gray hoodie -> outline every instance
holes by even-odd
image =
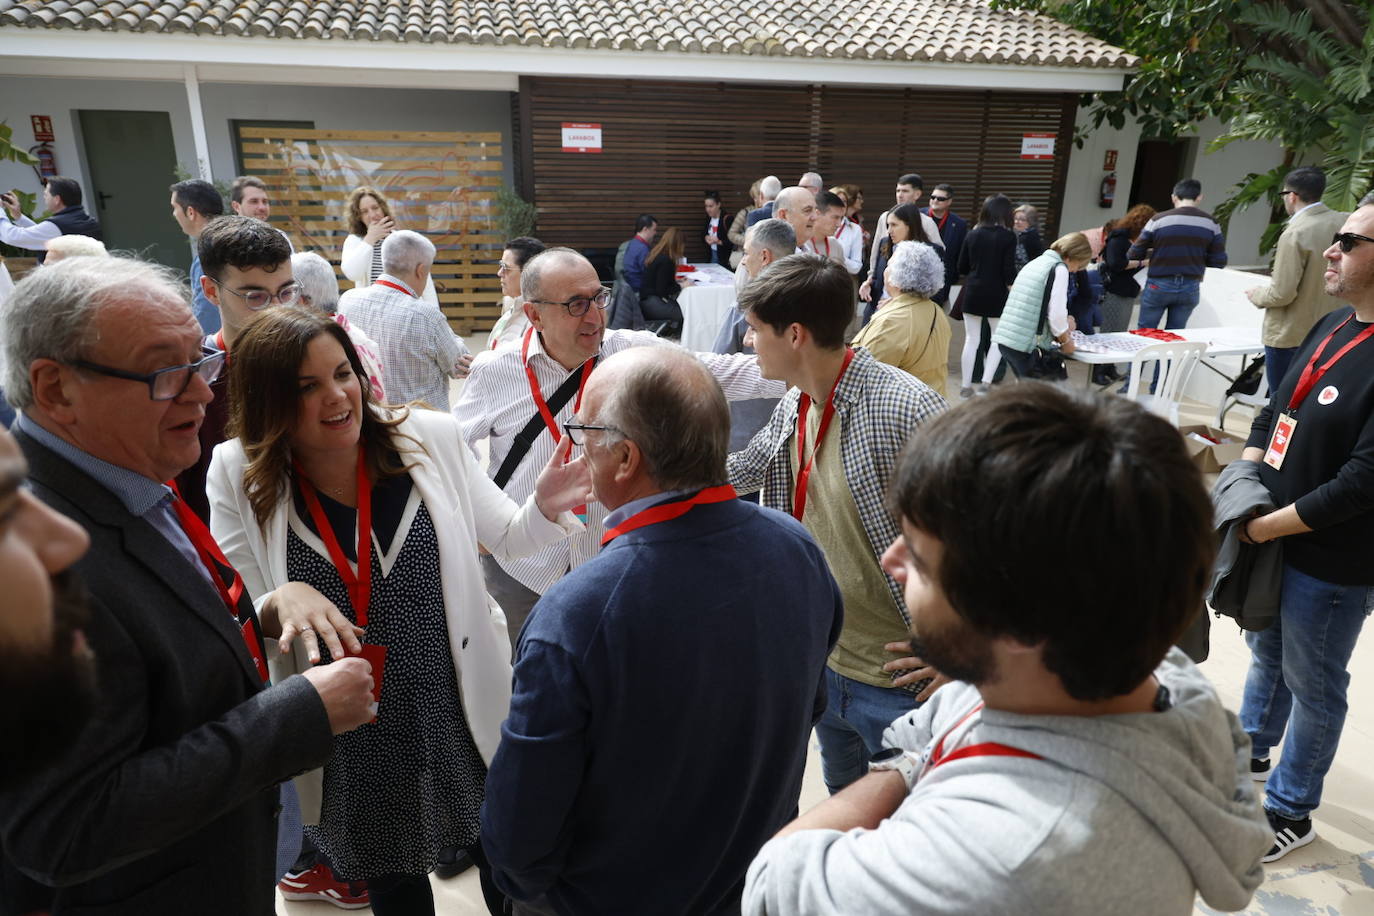
[[[1159,713],[1091,717],[1029,716],[985,709],[972,733],[974,742],[999,742],[1037,754],[1043,759],[985,755],[952,761],[925,774],[895,813],[875,830],[805,830],[765,844],[748,871],[742,911],[749,916],[807,914],[942,914],[1032,916],[1188,914],[1197,892],[1215,909],[1242,909],[1264,876],[1259,859],[1272,843],[1272,831],[1261,812],[1249,770],[1250,741],[1199,670],[1175,648],[1155,672],[1171,694],[1172,708]],[[939,690],[924,707],[892,723],[883,743],[929,754],[935,739],[956,724],[980,701],[975,687],[953,683]]]

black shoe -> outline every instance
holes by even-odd
[[[445,847],[440,850],[435,874],[442,879],[452,878],[464,872],[475,863],[465,847]]]
[[[1264,782],[1268,779],[1271,769],[1271,760],[1267,757],[1262,758],[1251,758],[1250,765],[1250,772],[1253,779],[1258,782]]]
[[[1260,861],[1267,863],[1276,861],[1291,851],[1311,843],[1317,837],[1309,816],[1298,820],[1288,819],[1265,808],[1265,814],[1275,832],[1274,843]]]

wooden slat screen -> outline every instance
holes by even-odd
[[[539,206],[538,235],[546,242],[584,248],[612,248],[631,236],[636,213],[653,212],[662,226],[675,225],[687,231],[689,259],[704,258],[702,193],[707,189],[721,190],[729,216],[747,204],[747,187],[760,176],[775,173],[787,186],[809,169],[820,171],[828,186],[852,181],[865,188],[865,226],[871,229],[878,214],[891,205],[895,178],[907,171],[921,173],[928,191],[939,181],[956,186],[956,211],[973,221],[984,197],[997,191],[1041,208],[1043,232],[1052,239],[1058,227],[1077,96],[1065,93],[807,86],[525,78],[521,80],[520,116],[529,127],[523,138],[529,168],[524,188]],[[591,155],[561,151],[561,122],[600,122],[605,151]],[[1055,159],[1039,161],[1020,159],[1022,133],[1056,133]]]
[[[494,267],[502,243],[493,200],[502,179],[502,139],[500,133],[412,131],[349,131],[243,128],[242,151],[246,171],[267,183],[273,202],[272,222],[290,235],[297,250],[315,250],[338,267],[348,231],[346,205],[350,190],[361,185],[375,186],[386,198],[398,227],[419,230],[435,244],[437,251],[433,276],[442,309],[459,334],[489,327],[500,313],[500,290]]]

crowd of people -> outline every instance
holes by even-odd
[[[1136,208],[1092,237],[1076,231],[1043,245],[1034,209],[989,196],[972,228],[953,212],[954,188],[905,174],[868,241],[859,187],[760,179],[752,208],[730,215],[710,192],[699,238],[641,214],[614,278],[667,333],[608,327],[615,292],[580,251],[521,236],[500,252],[503,315],[477,354],[452,332],[432,296],[433,243],[399,226],[375,187],[350,195],[341,294],[333,264],[270,226],[267,186],[250,176],[235,181],[229,214],[206,181],[171,186],[172,215],[195,244],[191,291],[173,270],[61,239],[90,235],[75,182],[50,181],[52,221],[0,221],[51,252],[0,304],[3,390],[18,414],[0,444],[0,664],[10,741],[0,758],[0,903],[17,912],[270,914],[276,894],[390,915],[434,913],[430,876],[475,867],[492,914],[1181,913],[1245,907],[1270,862],[1307,843],[1345,716],[1348,658],[1374,599],[1374,349],[1374,194],[1350,215],[1321,208],[1320,172],[1297,169],[1284,185],[1292,214],[1271,283],[1251,296],[1268,310],[1264,343],[1289,362],[1221,489],[1245,505],[1224,528],[1176,429],[1129,400],[1042,383],[994,386],[1000,363],[1029,380],[1041,351],[1072,350],[1074,330],[1116,326],[1138,289],[1143,314],[1181,328],[1196,302],[1203,269],[1226,261],[1220,232],[1188,180],[1160,214]],[[1247,635],[1254,658],[1238,718],[1176,643],[1200,619],[1222,536],[1225,563],[1278,571],[1272,627]],[[674,343],[676,263],[697,240],[712,262],[737,269],[738,300],[708,354]],[[828,801],[797,811],[809,739],[815,734]],[[965,322],[960,399],[946,399],[952,314]],[[1104,609],[1103,585],[1130,580],[1135,586]]]

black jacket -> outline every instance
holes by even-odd
[[[1101,261],[1106,270],[1107,279],[1104,285],[1105,291],[1120,296],[1131,298],[1137,297],[1141,291],[1141,286],[1136,283],[1132,273],[1127,270],[1127,253],[1132,245],[1128,230],[1122,228],[1112,230],[1107,236],[1102,250]]]
[[[1005,306],[1009,288],[1016,275],[1014,257],[1017,241],[1015,234],[1009,229],[999,226],[978,226],[970,231],[961,248],[958,263],[958,274],[964,277],[963,311],[967,314],[986,317],[1000,317]]]
[[[728,232],[735,216],[725,213],[722,208],[717,231],[719,242],[717,249],[718,257],[717,262],[728,269],[730,257],[734,249],[734,244],[728,239]],[[709,217],[702,223],[702,228],[698,235],[704,254],[703,261],[709,263],[711,250],[704,240],[709,231],[710,221]]]
[[[654,295],[666,300],[676,300],[681,289],[676,280],[676,263],[666,254],[660,254],[656,259],[646,262],[641,289],[641,296]]]

